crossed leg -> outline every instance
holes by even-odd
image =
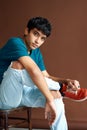
[[[53,95],[56,107],[57,113],[57,117],[55,121],[51,127],[52,130],[58,130],[62,129],[63,130],[67,130],[67,124],[65,116],[64,107],[62,100],[62,98],[60,92],[57,90],[53,91],[55,90],[50,90],[52,95]],[[30,93],[34,93],[31,95],[34,95],[33,98],[36,94],[37,96],[37,101],[35,101],[35,99],[31,98],[33,101],[32,101],[33,105],[30,106],[35,107],[41,107],[39,106],[44,107],[45,105],[45,116],[47,116],[47,114],[50,110],[49,111],[50,107],[49,104],[47,104],[45,99],[41,92],[36,88],[31,90],[34,91]],[[28,104],[29,100],[27,100],[29,96],[30,97],[29,93],[26,89],[26,88],[29,89],[29,87],[25,86],[24,91],[25,95],[23,95],[22,101],[20,105],[24,105],[28,106]],[[16,61],[12,63],[11,67],[15,69],[21,70],[25,68],[19,63],[21,62]],[[48,119],[49,125],[53,123],[50,121],[54,120],[52,118],[54,118],[51,114],[51,118],[50,116],[49,114],[48,118],[49,117]],[[63,121],[63,126],[62,124]],[[34,104],[33,102],[34,101]]]
[[[18,61],[14,61],[16,62],[13,62],[11,66],[12,68],[21,70],[24,69],[23,65]],[[50,90],[52,95],[53,95],[54,99],[59,98],[61,98],[61,95],[59,91],[57,90]]]

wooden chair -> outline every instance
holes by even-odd
[[[0,130],[4,130],[2,129],[7,130],[9,130],[9,128],[13,127],[17,127],[16,128],[20,126],[22,124],[26,122],[27,122],[27,126],[29,127],[26,127],[30,130],[32,130],[31,119],[31,108],[29,107],[19,107],[17,108],[16,108],[8,110],[9,109],[4,110],[0,110]],[[27,114],[26,118],[25,118],[18,116],[19,113],[24,111],[25,111],[26,111],[26,116]],[[16,117],[16,114],[15,113],[18,113]]]

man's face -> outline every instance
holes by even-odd
[[[29,31],[31,32],[27,32],[27,34],[25,40],[27,44],[27,45],[29,48],[30,49],[35,49],[40,47],[45,41],[47,36],[42,33],[42,32],[35,28],[31,30]]]

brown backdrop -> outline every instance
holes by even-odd
[[[53,28],[52,34],[47,41],[42,47],[43,55],[44,53],[44,58],[46,65],[47,68],[50,73],[56,76],[69,78],[76,79],[80,81],[82,87],[87,87],[87,80],[86,82],[87,74],[87,62],[86,58],[87,52],[87,35],[86,37],[87,29],[87,0],[42,0],[13,0],[2,0],[4,1],[0,1],[0,46],[1,46],[6,42],[9,37],[14,36],[18,36],[22,34],[23,34],[24,29],[29,18],[31,17],[38,16],[42,16],[47,18],[51,21]]]
[[[53,28],[52,34],[41,48],[43,53],[47,69],[50,73],[56,76],[70,78],[79,80],[81,84],[81,87],[87,87],[87,58],[86,60],[87,52],[87,4],[87,0],[6,0],[0,1],[0,46],[2,46],[7,40],[9,38],[13,36],[17,36],[22,35],[26,26],[27,22],[30,17],[38,16],[42,16],[47,18],[51,21]],[[83,104],[77,104],[70,102],[66,104],[67,114],[70,120],[75,120],[77,126],[77,122],[76,121],[83,122],[87,122],[87,114],[85,114],[86,109],[86,105],[87,103]],[[84,113],[81,112],[84,111]]]

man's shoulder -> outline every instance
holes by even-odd
[[[16,43],[17,42],[22,41],[23,42],[21,38],[19,37],[12,37],[8,39],[7,43],[10,42]]]
[[[10,38],[9,38],[6,44],[7,46],[20,47],[18,46],[22,47],[26,47],[26,46],[23,40],[21,39],[23,38],[17,37],[12,37]]]

